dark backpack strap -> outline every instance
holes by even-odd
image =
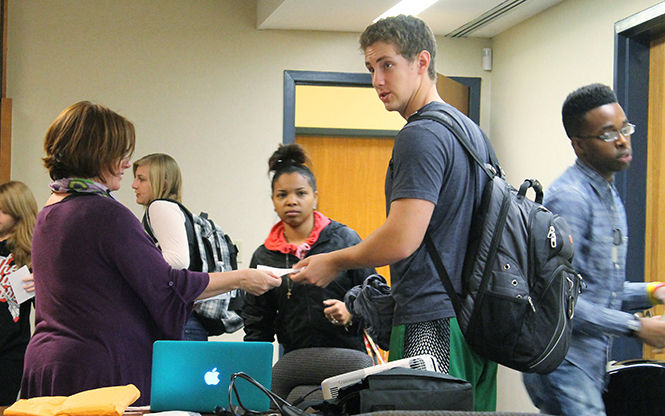
[[[436,248],[435,244],[432,238],[429,230],[427,230],[424,239],[428,251],[445,289],[453,305],[454,309],[457,315],[462,309],[462,302],[457,293],[456,293],[449,276],[444,266],[440,255]]]
[[[149,214],[149,205],[156,201],[167,201],[177,204],[180,209],[183,213],[185,217],[185,226],[188,243],[190,262],[188,270],[197,271],[201,271],[200,257],[199,253],[198,244],[194,228],[194,222],[193,215],[181,202],[168,198],[159,198],[150,202],[146,208],[142,222],[147,233],[153,240],[156,244],[158,242],[154,235],[153,230],[151,226]]]
[[[177,204],[185,216],[186,219],[193,223],[193,214],[180,202],[179,201],[167,198],[161,198],[151,201],[151,202],[148,206],[149,208],[149,205],[156,201],[166,201],[171,202]]]
[[[224,238],[226,242],[229,252],[231,266],[232,270],[236,270],[238,269],[237,260],[238,252],[239,252],[238,248],[234,242],[233,244],[233,242],[228,234],[224,234]]]
[[[462,123],[458,120],[456,116],[448,111],[445,106],[441,105],[432,110],[422,112],[418,112],[409,118],[408,122],[424,119],[428,119],[438,122],[448,129],[462,146],[468,154],[485,173],[492,180],[497,174],[502,176],[502,171],[488,138],[480,128],[478,128],[485,142],[489,154],[490,160],[489,164],[483,161],[478,153],[469,140],[466,133],[462,130]],[[426,232],[424,239],[425,244],[442,283],[450,299],[457,315],[462,309],[462,301],[456,292],[434,242],[429,229]]]
[[[483,161],[478,153],[469,140],[466,133],[462,130],[462,124],[453,113],[449,112],[444,106],[438,106],[434,109],[416,113],[409,118],[408,122],[424,119],[428,119],[438,122],[448,129],[463,147],[467,153],[489,177],[491,180],[495,175],[503,176],[503,172],[492,146],[486,134],[479,127],[478,130],[482,136],[489,154],[490,163]]]
[[[156,201],[166,201],[171,202],[177,204],[183,213],[185,217],[187,225],[193,226],[193,216],[189,210],[180,202],[172,199],[166,198],[159,198],[151,201],[146,207],[143,219],[143,224],[146,231],[156,242],[154,235],[150,222],[149,213],[149,208],[152,203]],[[188,240],[190,236],[188,232]]]
[[[157,243],[157,240],[154,235],[154,232],[151,225],[150,220],[148,209],[149,205],[148,205],[145,210],[144,215],[142,219],[142,222],[144,229],[149,236],[153,241],[155,243]]]

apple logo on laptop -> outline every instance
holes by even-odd
[[[207,385],[216,385],[220,383],[219,374],[220,374],[217,370],[217,368],[213,368],[212,370],[206,372],[204,376],[204,380]]]

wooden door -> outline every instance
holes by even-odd
[[[665,210],[665,82],[665,35],[652,41],[650,48],[649,93],[647,176],[645,241],[645,281],[665,281],[665,220],[662,215]],[[644,357],[648,359],[656,359],[665,360],[665,352],[656,353],[652,347],[645,345],[644,350]],[[664,315],[664,307],[660,305],[655,308],[654,314]]]
[[[312,136],[296,135],[296,142],[305,148],[312,161],[313,171],[316,177],[319,196],[319,210],[326,215],[352,228],[364,239],[385,221],[386,211],[384,188],[386,170],[392,153],[393,138]],[[458,82],[439,74],[437,84],[439,95],[447,102],[467,115],[469,107],[469,88]],[[390,282],[389,267],[385,266],[376,270]],[[346,126],[340,125],[340,130]]]
[[[438,93],[446,102],[459,110],[459,111],[468,116],[469,112],[469,87],[443,75],[438,74],[436,86]]]
[[[296,142],[305,148],[312,162],[313,172],[316,178],[319,196],[318,203],[318,210],[327,216],[352,228],[364,239],[383,223],[386,216],[384,188],[385,173],[391,156],[393,142],[393,138],[326,137],[322,136],[296,136]],[[389,281],[389,267],[383,267],[376,270]]]

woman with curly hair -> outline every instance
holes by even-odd
[[[242,314],[245,324],[245,341],[273,341],[275,334],[285,353],[299,348],[314,347],[336,347],[364,350],[362,327],[358,317],[352,317],[343,301],[345,293],[354,286],[362,284],[365,278],[376,271],[372,268],[362,268],[343,271],[325,288],[307,284],[294,283],[288,275],[282,276],[282,285],[259,296],[246,294]],[[266,266],[280,268],[288,268],[309,255],[332,251],[357,244],[362,240],[354,230],[327,217],[316,209],[318,194],[314,175],[307,165],[308,159],[303,148],[296,144],[278,147],[269,160],[269,170],[272,174],[272,202],[280,221],[273,226],[263,245],[256,248],[249,267]]]

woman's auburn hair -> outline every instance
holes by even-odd
[[[18,267],[26,266],[31,267],[31,245],[36,216],[38,211],[37,204],[33,194],[30,190],[23,182],[15,181],[0,184],[0,210],[14,218],[16,222],[7,239],[7,246],[10,252],[13,253],[15,265]]]
[[[152,200],[166,198],[182,202],[182,180],[180,168],[175,160],[170,155],[162,153],[154,153],[145,156],[135,161],[132,166],[134,177],[136,177],[136,172],[139,166],[148,165],[148,180],[149,178],[152,194],[152,199],[148,203],[152,202]]]
[[[50,177],[55,180],[68,177],[97,178],[106,173],[112,173],[121,159],[132,156],[135,146],[135,129],[133,124],[125,118],[104,106],[86,101],[81,101],[68,107],[52,122],[45,135],[44,148],[46,155],[43,159],[44,165],[48,169]]]

